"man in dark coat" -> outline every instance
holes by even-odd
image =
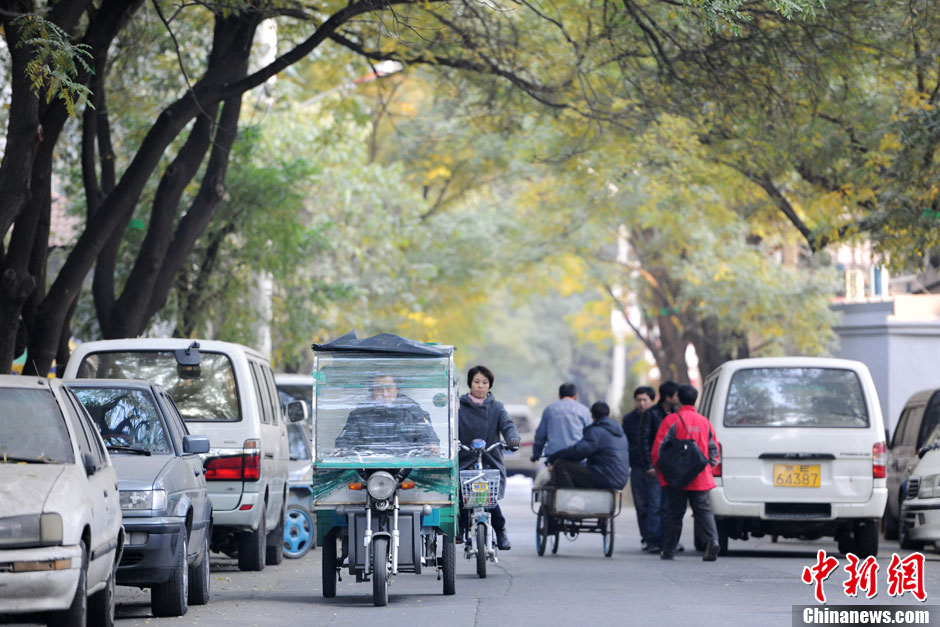
[[[596,402],[590,409],[594,422],[584,429],[582,440],[569,447],[554,453],[548,458],[553,467],[553,481],[556,486],[610,489],[619,490],[625,486],[629,477],[630,467],[628,445],[627,439],[620,425],[609,417],[609,406],[603,402]],[[586,459],[586,465],[578,464],[582,459]]]
[[[633,461],[634,465],[642,468],[647,480],[647,503],[646,520],[648,532],[646,551],[657,554],[661,552],[663,543],[663,526],[666,515],[666,503],[653,466],[651,454],[654,440],[659,427],[666,415],[671,414],[678,402],[678,384],[672,381],[665,381],[659,387],[659,401],[642,414],[639,427],[640,435],[639,459]]]
[[[398,385],[394,377],[380,375],[372,380],[372,398],[369,403],[350,412],[345,426],[335,441],[335,446],[340,449],[354,448],[360,451],[366,451],[381,455],[402,455],[423,447],[434,453],[438,450],[440,441],[431,424],[429,415],[411,398],[399,392]]]
[[[643,413],[652,406],[656,395],[655,391],[652,387],[640,386],[633,393],[635,408],[623,416],[622,426],[629,443],[629,453],[631,473],[630,483],[641,539],[642,550],[648,550],[651,538],[657,546],[662,544],[662,531],[659,526],[660,486],[657,480],[648,476],[642,464],[640,433],[640,426]],[[650,505],[657,507],[657,515],[649,518]],[[652,529],[649,522],[653,523]]]

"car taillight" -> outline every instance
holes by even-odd
[[[713,467],[712,471],[713,477],[722,477],[722,461],[721,450],[721,446],[719,443],[718,448],[718,463]]]
[[[872,448],[873,466],[873,478],[886,478],[886,464],[887,448],[885,442],[879,442],[874,444]]]
[[[231,480],[256,481],[260,479],[260,442],[256,440],[246,440],[242,454],[230,456],[212,458],[208,460],[205,466],[205,476],[207,481],[216,480]]]

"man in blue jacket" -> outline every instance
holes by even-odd
[[[595,488],[621,490],[626,484],[630,474],[628,443],[627,439],[620,425],[610,418],[608,405],[603,402],[596,402],[590,410],[594,422],[585,428],[582,439],[570,447],[555,452],[549,458],[549,462],[552,466],[553,484],[559,487]],[[578,464],[585,459],[586,465]]]

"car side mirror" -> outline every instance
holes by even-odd
[[[210,442],[208,436],[188,434],[183,437],[183,452],[189,454],[195,454],[208,453],[210,449]]]
[[[286,405],[287,416],[288,420],[293,423],[304,421],[308,418],[307,405],[302,401],[291,401]]]
[[[94,457],[89,453],[82,453],[82,459],[83,465],[87,476],[91,476],[94,475],[97,469],[96,463]]]

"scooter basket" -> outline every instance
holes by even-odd
[[[468,509],[481,506],[485,508],[496,507],[499,496],[500,483],[500,471],[496,469],[485,469],[483,470],[460,470],[460,479],[463,506]]]

